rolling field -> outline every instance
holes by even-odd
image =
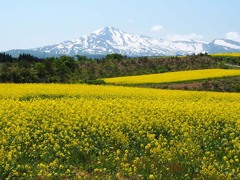
[[[234,93],[221,93],[159,90],[142,88],[88,85],[30,84],[0,84],[0,179],[78,179],[165,179],[169,178],[176,179],[240,179],[239,161],[240,157],[240,94]]]
[[[230,56],[235,57],[240,57],[240,52],[236,53],[221,53],[215,54],[211,54],[209,55],[214,57],[217,56],[227,56],[232,57]]]
[[[222,77],[233,76],[240,76],[240,70],[235,70],[215,69],[208,69],[206,70],[202,70],[182,71],[165,73],[157,74],[144,75],[132,76],[109,78],[104,79],[104,81],[108,83],[119,84],[143,84],[164,83],[175,82],[188,81],[206,79]]]

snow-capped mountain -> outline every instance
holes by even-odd
[[[212,53],[229,52],[240,52],[240,42],[235,41],[227,39],[216,39],[211,42],[206,45],[208,46],[205,46],[205,51],[208,52]]]
[[[197,54],[203,52],[211,53],[228,52],[240,52],[240,43],[231,40],[225,39],[217,39],[209,43],[200,41],[189,40],[177,41],[168,41],[160,39],[156,39],[145,36],[127,33],[121,30],[117,29],[113,27],[106,27],[84,36],[71,41],[65,41],[61,43],[54,45],[47,46],[26,50],[24,50],[33,54],[41,54],[46,53],[50,55],[78,55],[76,54],[85,55],[104,55],[112,53],[117,53],[129,56],[157,56],[176,55]],[[21,52],[21,50],[8,51],[11,53],[16,52]]]
[[[146,56],[163,55],[167,55],[186,54],[199,53],[203,51],[203,43],[198,42],[190,40],[191,41],[179,41],[171,42],[159,39],[154,39],[149,37],[133,34],[127,33],[115,28],[111,27],[107,27],[97,30],[90,34],[76,39],[72,41],[67,41],[51,46],[47,46],[39,48],[33,50],[39,51],[43,51],[51,53],[72,55],[77,54],[97,54],[104,55],[112,53],[117,53],[130,56]]]

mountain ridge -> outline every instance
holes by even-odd
[[[128,56],[168,56],[183,55],[203,53],[239,52],[240,52],[240,42],[235,41],[227,39],[214,39],[213,41],[209,42],[198,41],[189,39],[190,40],[169,41],[161,39],[156,39],[146,36],[129,33],[123,31],[119,29],[112,27],[106,27],[95,31],[87,35],[77,38],[73,40],[68,40],[57,44],[44,46],[36,48],[21,50],[22,49],[14,50],[7,51],[5,52],[15,56],[20,53],[25,52],[39,56],[55,56],[68,55],[73,56],[78,54],[82,55],[93,56],[102,56],[113,53],[117,53],[122,54]]]

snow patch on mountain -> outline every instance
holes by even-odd
[[[240,46],[238,45],[237,45],[230,43],[223,39],[216,39],[214,42],[214,44],[218,45],[223,46],[234,49],[240,49]]]

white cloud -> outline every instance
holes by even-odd
[[[159,25],[154,25],[150,30],[154,32],[158,32],[162,30],[163,28],[163,26]]]
[[[240,33],[236,32],[228,32],[228,34],[227,32],[225,36],[227,40],[228,39],[236,41],[239,41],[240,43]]]
[[[129,23],[133,23],[135,21],[133,19],[129,19],[128,21]]]
[[[203,40],[203,36],[199,34],[192,33],[190,34],[180,35],[178,34],[168,35],[167,39],[171,41],[187,40],[199,40],[199,41]]]

